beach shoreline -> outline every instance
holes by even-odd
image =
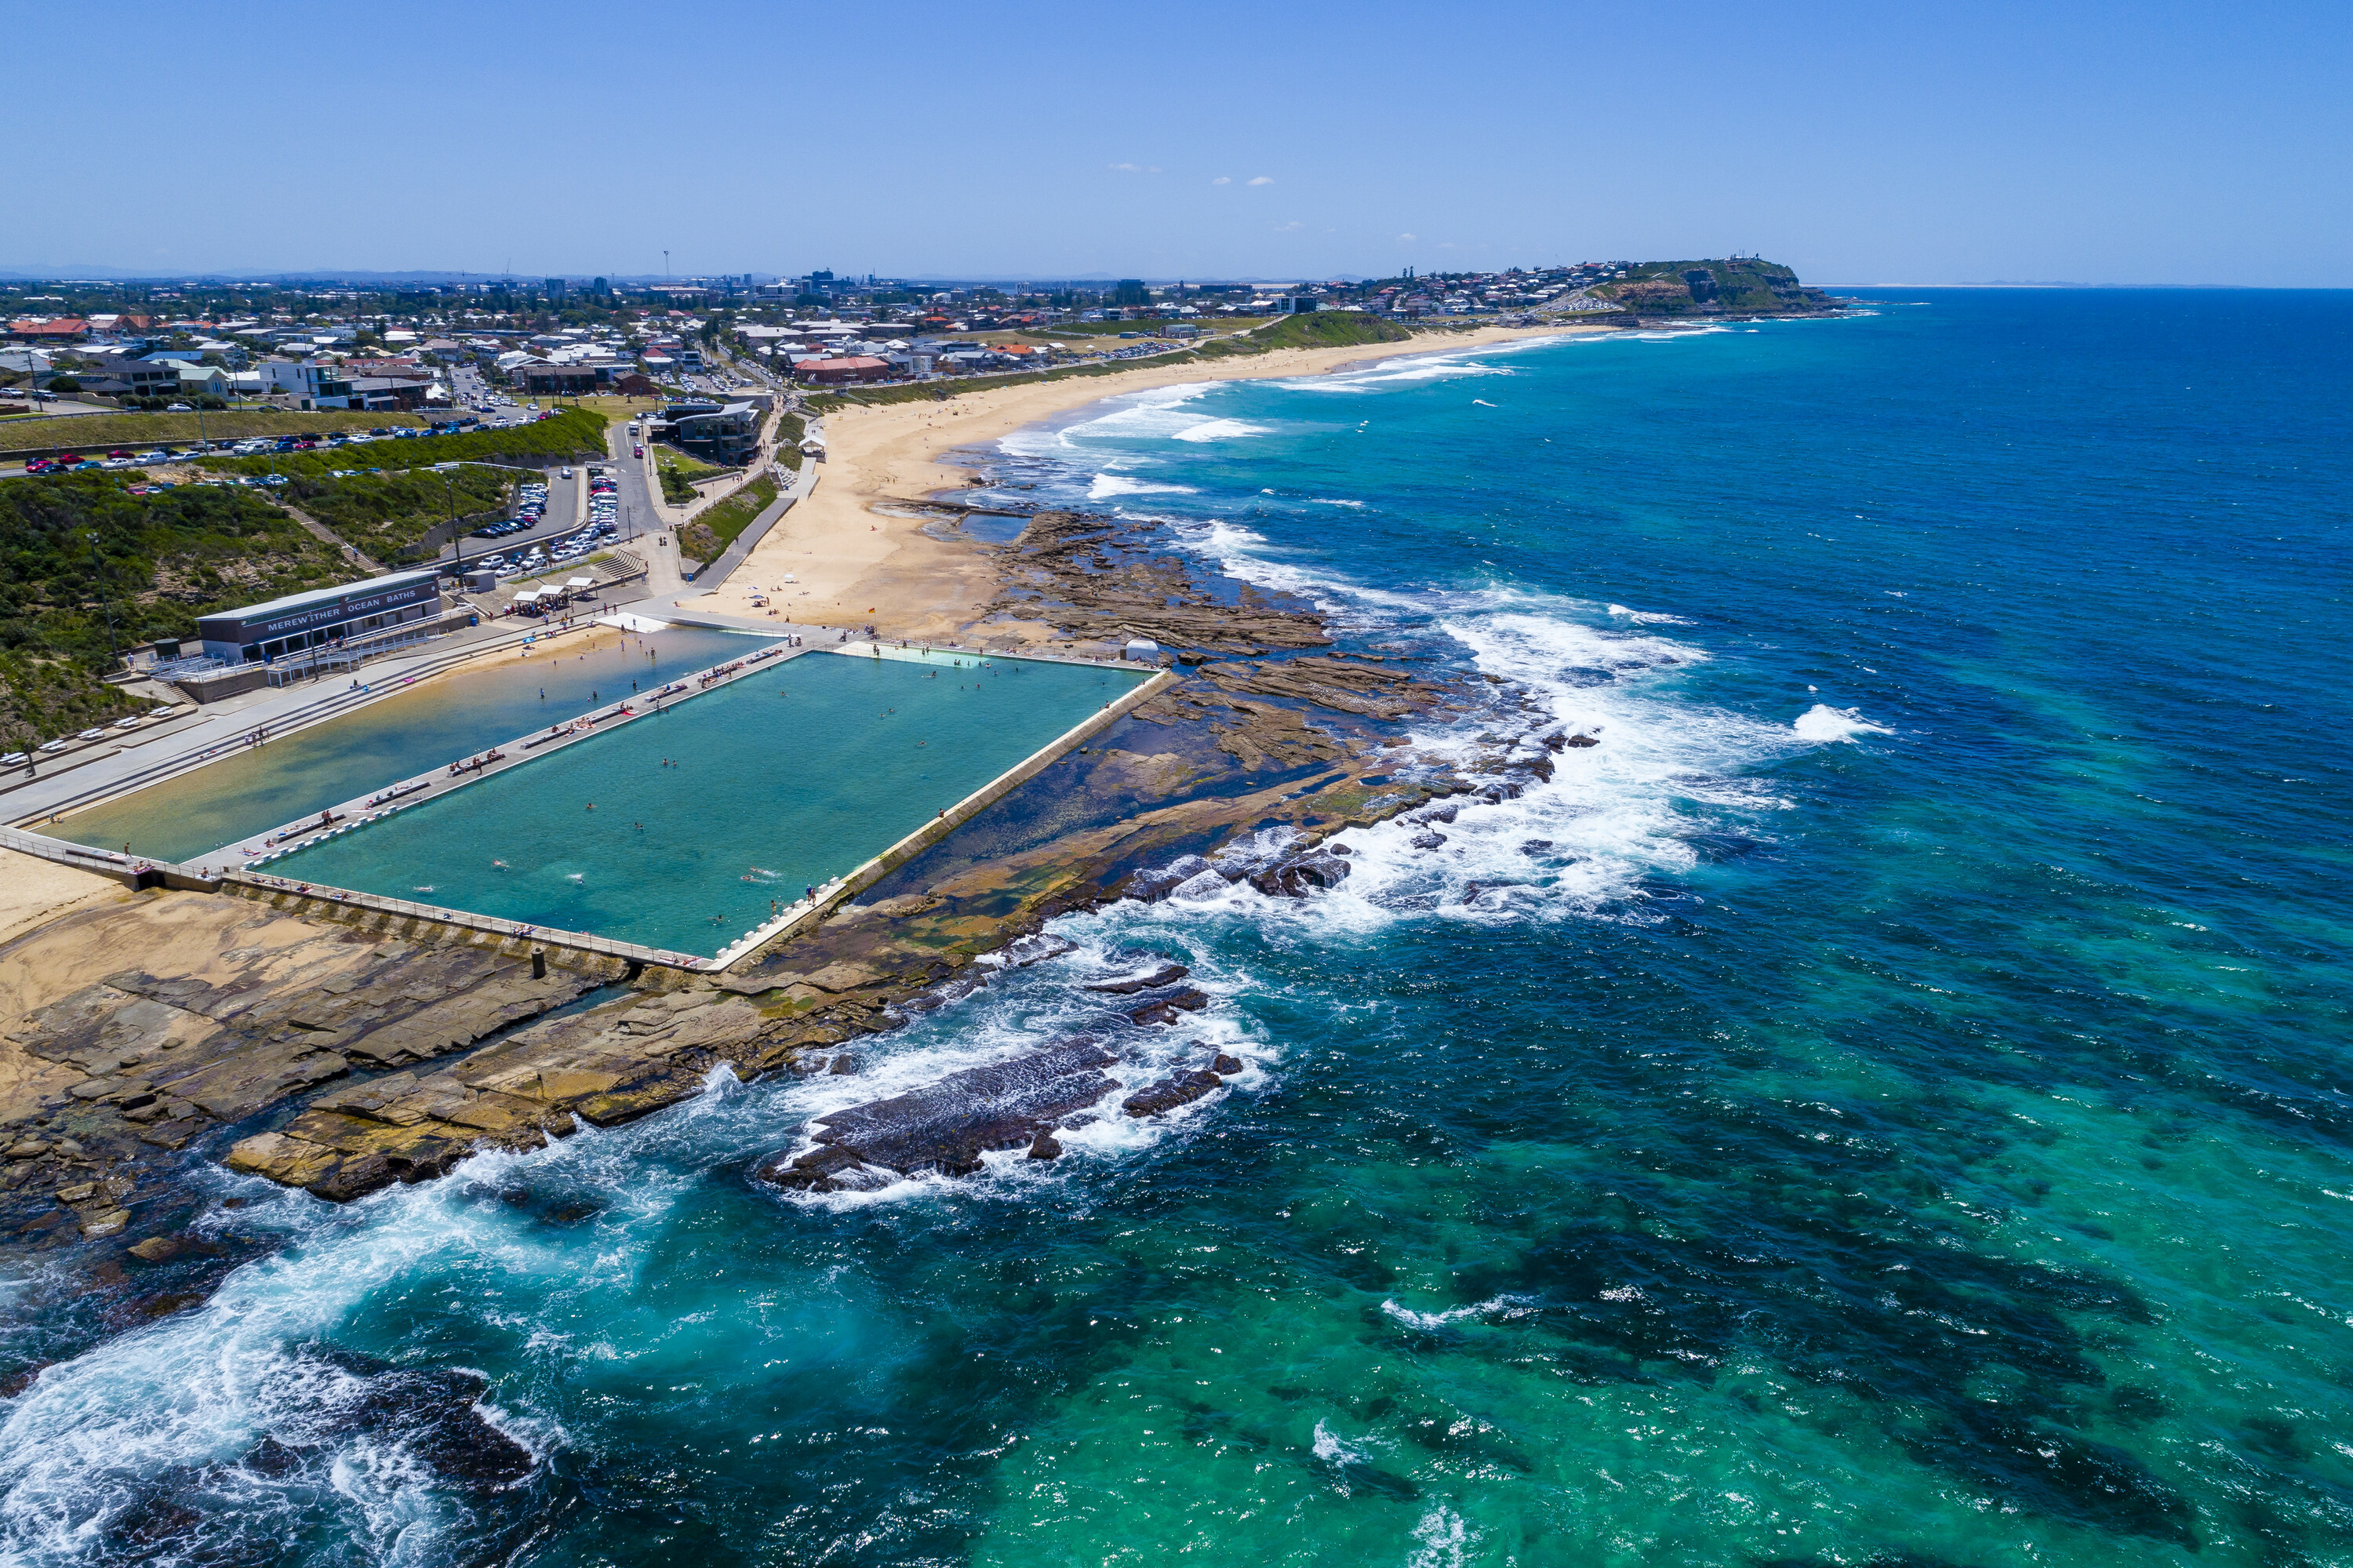
[[[918,503],[974,483],[972,470],[949,459],[955,450],[987,449],[1011,433],[1113,398],[1175,385],[1335,375],[1401,358],[1471,351],[1510,344],[1608,334],[1612,328],[1582,323],[1557,327],[1480,328],[1430,341],[1281,350],[1231,361],[1152,366],[1102,377],[1079,377],[970,391],[943,401],[847,407],[825,417],[827,460],[817,488],[780,520],[726,583],[704,593],[681,596],[681,608],[755,620],[768,613],[750,602],[755,594],[767,597],[783,620],[857,629],[871,624],[884,637],[935,641],[971,640],[998,588],[993,550],[974,540],[939,538],[921,518],[875,513],[881,502]],[[987,636],[1028,644],[1054,640],[1056,629],[1034,622],[990,622]]]

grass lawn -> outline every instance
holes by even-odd
[[[663,465],[676,467],[682,476],[690,481],[729,471],[704,461],[664,442],[655,442],[652,448],[655,457]]]
[[[600,395],[565,399],[567,406],[574,404],[605,415],[609,424],[625,424],[629,420],[659,410],[662,404],[661,399]]]
[[[777,495],[778,484],[773,477],[764,473],[734,494],[700,514],[680,536],[681,550],[705,562],[715,559]]]
[[[267,409],[246,409],[203,413],[129,412],[83,415],[20,416],[0,420],[0,451],[58,447],[142,450],[159,445],[185,445],[201,439],[215,440],[398,426],[422,427],[427,421],[414,414],[339,410],[304,412]]]

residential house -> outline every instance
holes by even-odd
[[[412,376],[361,376],[351,378],[350,406],[374,410],[412,410],[425,405],[432,390],[432,383],[427,378]]]
[[[188,361],[169,362],[177,372],[180,396],[184,397],[208,397],[227,399],[234,392],[234,377],[231,372],[221,366],[210,366]]]
[[[263,362],[260,368],[265,385],[272,394],[290,397],[301,409],[350,408],[353,389],[351,381],[334,366],[273,358]]]
[[[81,318],[23,317],[9,323],[8,334],[18,341],[46,344],[61,344],[79,342],[88,336],[90,329],[87,321]]]
[[[595,392],[598,377],[593,366],[574,365],[530,364],[521,366],[515,373],[517,382],[532,395],[579,396]]]
[[[181,393],[180,378],[176,365],[111,355],[97,356],[89,366],[71,373],[85,393],[124,398],[176,398]]]

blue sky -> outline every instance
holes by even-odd
[[[1010,276],[1283,277],[1758,252],[1828,283],[2030,280],[2353,286],[2353,5],[2334,3],[1905,6],[1694,2],[1654,6],[910,5],[287,5],[18,6],[11,15],[0,266],[141,270],[406,269],[644,274],[753,270]]]

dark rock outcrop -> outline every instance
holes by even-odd
[[[1102,1069],[1117,1060],[1091,1036],[1075,1036],[1036,1053],[957,1073],[908,1094],[830,1113],[819,1118],[815,1148],[797,1157],[774,1159],[757,1171],[759,1179],[792,1191],[868,1190],[908,1175],[934,1171],[952,1176],[972,1175],[982,1168],[982,1154],[1028,1146],[1072,1113],[1092,1107],[1118,1086]]]
[[[1190,974],[1189,967],[1172,962],[1163,964],[1146,975],[1090,984],[1085,989],[1091,991],[1120,995],[1131,995],[1168,985]]]
[[[1131,1118],[1158,1116],[1201,1098],[1223,1086],[1219,1075],[1205,1069],[1182,1072],[1151,1085],[1124,1099],[1122,1108]]]

